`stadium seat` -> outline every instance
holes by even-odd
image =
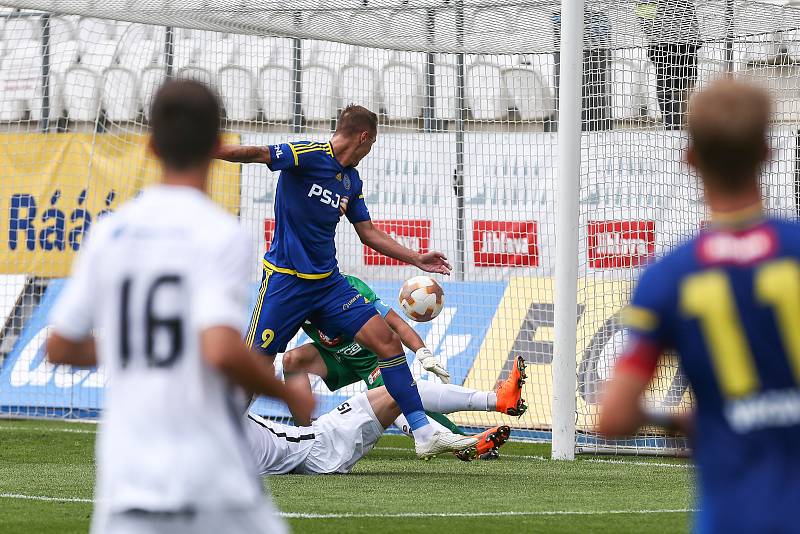
[[[26,110],[30,110],[35,106],[37,95],[40,90],[42,82],[42,60],[40,50],[35,42],[30,41],[24,46],[11,50],[3,61],[0,71],[0,79],[2,83],[2,91],[0,91],[0,120],[5,122],[23,120]]]
[[[253,74],[246,68],[235,66],[227,66],[220,69],[217,75],[217,82],[223,104],[225,108],[227,119],[234,121],[247,121],[256,119],[258,108],[255,93],[255,84]]]
[[[260,69],[271,63],[270,58],[273,46],[272,41],[268,38],[246,35],[234,35],[230,37],[234,42],[236,46],[236,53],[234,59],[234,64],[248,70],[256,76]]]
[[[350,61],[353,55],[354,46],[350,45],[327,41],[307,40],[303,40],[303,49],[302,56],[305,64],[313,63],[327,67],[338,73],[341,68]]]
[[[117,41],[105,40],[107,41],[89,42],[83,42],[80,57],[80,62],[83,67],[91,69],[97,73],[101,73],[107,68],[115,64],[117,60]]]
[[[106,118],[115,122],[135,121],[140,108],[139,93],[136,75],[133,71],[120,67],[112,67],[104,71],[102,85],[102,107],[105,111]]]
[[[222,39],[210,40],[206,41],[197,58],[196,65],[211,72],[216,72],[223,67],[235,64],[238,56],[238,45],[233,39],[227,38]]]
[[[327,121],[335,118],[338,106],[337,93],[337,75],[331,68],[321,64],[311,63],[303,68],[301,73],[302,95],[302,106],[304,118],[308,121]]]
[[[434,67],[434,111],[436,118],[446,120],[455,120],[458,116],[457,95],[458,87],[457,70],[455,66],[445,63],[436,63]]]
[[[77,31],[79,40],[84,43],[112,40],[115,38],[115,31],[113,23],[104,20],[92,18],[81,18],[78,23]]]
[[[77,41],[64,41],[53,44],[50,49],[50,70],[62,73],[69,68],[77,63],[79,58],[79,49]]]
[[[192,65],[191,66],[187,66],[180,69],[176,72],[176,77],[183,79],[194,80],[210,86],[214,85],[215,81],[213,73],[203,68]]]
[[[63,100],[63,73],[51,71],[49,76],[48,91],[49,120],[53,121],[65,115]],[[37,121],[41,120],[43,116],[43,97],[42,84],[37,86],[30,108],[30,119]]]
[[[403,120],[416,119],[422,115],[422,102],[423,94],[422,77],[418,68],[412,64],[398,61],[392,61],[383,67],[381,75],[383,100],[387,117],[391,120]],[[424,65],[422,62],[417,65]]]
[[[472,111],[473,119],[483,121],[498,120],[506,118],[509,106],[507,90],[501,72],[501,68],[496,64],[487,61],[483,59],[479,59],[466,69],[465,89],[467,105]]]
[[[613,120],[636,120],[645,117],[648,113],[648,81],[646,75],[648,65],[642,62],[630,60],[616,59],[611,62],[611,111]]]
[[[523,121],[541,121],[551,118],[555,112],[555,105],[553,96],[542,75],[533,69],[526,67],[503,68],[503,77],[513,105],[518,110],[520,117]]]
[[[351,103],[357,103],[377,113],[380,111],[379,77],[375,69],[369,66],[361,64],[349,64],[341,69],[339,80],[339,92],[341,96],[341,100],[344,105]]]
[[[4,38],[7,40],[20,42],[30,40],[41,41],[41,27],[38,19],[30,18],[11,18],[5,21],[5,25],[3,29]]]
[[[93,70],[80,66],[76,66],[67,70],[64,76],[63,95],[64,106],[70,120],[83,122],[96,120],[100,107],[98,76]]]
[[[51,46],[60,43],[68,41],[73,41],[77,36],[76,31],[71,21],[65,17],[55,16],[50,18],[50,26],[49,30],[50,34],[50,42]]]
[[[173,51],[172,66],[176,71],[186,66],[195,62],[199,54],[199,49],[195,40],[190,38],[178,38],[174,43]],[[179,36],[182,33],[178,32]]]
[[[153,98],[156,91],[166,79],[166,68],[161,66],[152,66],[144,69],[141,74],[139,86],[142,106],[146,119],[150,120],[150,110]]]
[[[279,65],[268,65],[259,70],[257,83],[260,105],[266,121],[285,122],[290,121],[294,114],[293,91],[293,74],[291,70]]]
[[[146,67],[159,64],[159,60],[163,58],[164,43],[150,40],[141,40],[134,46],[121,49],[119,59],[120,66],[135,72],[140,72]]]

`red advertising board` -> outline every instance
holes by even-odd
[[[474,263],[476,267],[534,267],[539,265],[537,221],[498,221],[476,220],[473,224],[473,241]]]
[[[406,247],[421,253],[428,252],[431,232],[431,220],[373,220],[373,224],[378,228]],[[363,252],[364,264],[370,266],[395,266],[404,264],[399,261],[381,254],[364,245]]]
[[[651,220],[633,220],[631,221],[589,221],[588,226],[588,253],[589,267],[597,269],[636,267],[647,262],[655,254],[655,222]]]
[[[275,227],[275,220],[270,218],[264,218],[264,241],[266,246],[265,250],[269,250],[274,235]]]

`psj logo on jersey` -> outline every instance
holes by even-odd
[[[349,200],[347,196],[343,197],[338,194],[323,188],[317,184],[313,184],[307,196],[310,197],[320,197],[319,201],[324,204],[330,205],[334,208],[346,207]]]

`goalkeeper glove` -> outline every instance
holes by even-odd
[[[443,383],[447,384],[450,383],[450,376],[447,370],[435,358],[431,351],[427,347],[423,347],[416,351],[416,357],[420,362],[423,368],[439,377]]]

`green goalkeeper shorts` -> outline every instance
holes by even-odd
[[[378,366],[378,360],[377,355],[363,348],[357,352],[351,355],[340,354],[329,350],[320,344],[314,343],[327,368],[327,377],[323,379],[329,390],[336,391],[348,385],[363,381],[371,389],[384,385]]]

